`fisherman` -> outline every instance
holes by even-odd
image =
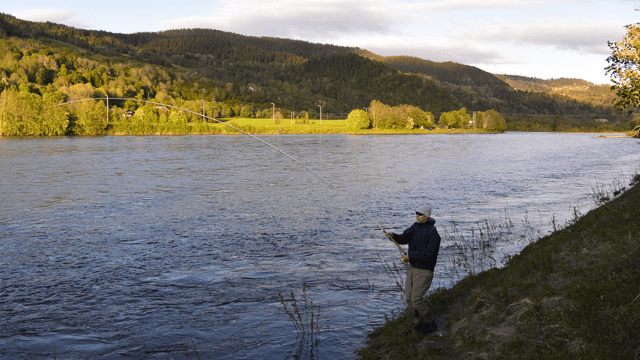
[[[433,333],[437,328],[434,315],[427,305],[424,297],[431,285],[440,245],[441,238],[435,226],[435,219],[430,217],[432,209],[429,205],[422,205],[416,211],[416,222],[401,234],[389,233],[385,232],[386,237],[400,244],[409,244],[408,255],[403,256],[402,260],[407,266],[407,277],[405,287],[405,293],[407,305],[407,312],[410,317],[410,323],[414,329],[424,334]]]

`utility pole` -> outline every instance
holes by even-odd
[[[0,135],[2,135],[3,126],[6,121],[6,96],[7,92],[5,87],[5,89],[2,93],[3,97],[3,104],[2,119],[0,122]],[[3,78],[2,80],[4,81],[5,79]]]
[[[204,124],[205,121],[205,104],[203,99],[201,99],[202,103],[202,120]]]
[[[275,105],[274,103],[270,103],[273,105],[272,116],[272,124],[275,124]]]
[[[374,117],[373,128],[376,128],[376,124],[377,112],[378,106],[375,106],[373,109]]]
[[[109,117],[109,101],[108,94],[106,94],[106,102],[107,118],[106,116],[107,123],[108,125]]]
[[[322,125],[322,109],[321,105],[317,105],[320,107],[320,125]]]
[[[477,112],[475,111],[473,111],[473,128],[474,130],[477,129],[477,125],[476,118]]]

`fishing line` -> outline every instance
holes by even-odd
[[[377,222],[362,208],[354,201],[329,181],[318,173],[306,165],[284,151],[269,143],[243,130],[219,120],[197,112],[175,106],[147,100],[124,98],[87,98],[89,99],[75,100],[55,105],[56,106],[82,101],[95,100],[126,100],[160,105],[191,113],[220,123],[236,130],[274,149],[297,163],[321,179],[325,182],[341,195],[347,199],[386,234],[386,230]],[[395,240],[390,239],[404,255],[407,255],[405,251]]]

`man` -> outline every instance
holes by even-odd
[[[407,312],[410,317],[411,325],[417,330],[425,334],[433,332],[437,329],[434,315],[428,307],[424,297],[431,285],[433,278],[435,265],[439,251],[441,238],[435,226],[435,219],[431,218],[431,206],[423,205],[416,210],[417,221],[400,235],[384,232],[388,238],[395,241],[399,244],[409,244],[408,256],[403,257],[402,261],[407,265],[407,278],[405,286],[405,293],[407,305]]]

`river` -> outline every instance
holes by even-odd
[[[574,207],[586,211],[593,203],[588,195],[599,181],[606,185],[629,174],[639,162],[640,148],[636,139],[597,138],[592,134],[509,133],[501,134],[370,136],[326,135],[259,136],[300,161],[340,190],[275,150],[247,136],[195,136],[0,138],[0,359],[75,358],[110,359],[172,359],[185,357],[184,349],[205,359],[350,359],[384,315],[401,308],[400,295],[379,259],[398,264],[399,250],[382,235],[379,226],[398,233],[415,221],[414,208],[429,202],[441,234],[455,220],[463,230],[481,220],[503,221],[506,213],[516,225],[527,217],[542,233],[549,232],[553,215],[561,223],[571,219]],[[277,295],[295,293],[298,305],[303,305],[303,283],[321,321],[316,341],[298,336]],[[441,274],[437,286],[449,286],[457,279]]]

